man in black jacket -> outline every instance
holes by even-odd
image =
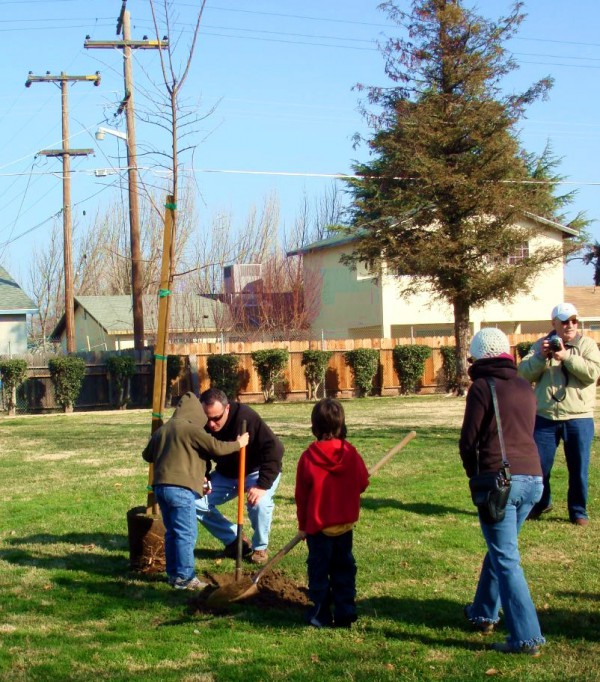
[[[245,486],[248,517],[253,529],[252,544],[244,537],[243,552],[253,563],[262,564],[268,560],[268,543],[274,505],[274,494],[280,482],[283,445],[257,413],[246,405],[229,401],[226,395],[218,389],[212,388],[201,394],[200,399],[207,421],[205,429],[217,439],[223,441],[235,440],[242,431],[242,423],[246,421],[246,429],[249,434],[249,442],[246,449]],[[215,469],[210,475],[212,490],[210,494],[196,501],[196,515],[202,525],[225,544],[225,556],[236,557],[237,526],[224,517],[217,507],[238,496],[239,452],[230,455],[219,457]]]

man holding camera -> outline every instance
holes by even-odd
[[[579,333],[577,311],[574,304],[563,302],[552,309],[552,332],[536,342],[518,367],[519,374],[535,385],[537,408],[534,436],[540,456],[543,474],[544,488],[542,498],[532,510],[528,518],[537,519],[552,509],[550,476],[558,444],[563,441],[566,462],[569,476],[567,501],[570,521],[575,525],[584,526],[588,524],[588,515],[586,510],[590,453],[594,432],[593,412],[595,403],[597,381],[600,376],[600,351],[595,341]]]

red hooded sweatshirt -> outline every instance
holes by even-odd
[[[363,460],[355,448],[349,442],[336,439],[331,440],[315,441],[300,457],[297,468],[295,496],[299,529],[309,534],[315,534],[328,527],[344,524],[353,524],[358,520],[360,509],[360,495],[368,487],[369,475]]]

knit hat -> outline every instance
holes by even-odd
[[[563,302],[554,307],[551,314],[551,319],[553,320],[558,318],[560,321],[565,322],[572,317],[576,317],[578,314],[576,307],[572,304],[567,302]]]
[[[469,351],[471,357],[475,360],[497,357],[503,355],[510,355],[510,345],[507,336],[499,329],[492,327],[486,327],[476,333],[471,342]]]

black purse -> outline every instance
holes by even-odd
[[[498,434],[501,448],[503,467],[497,472],[479,473],[470,478],[469,485],[473,502],[478,509],[482,521],[493,524],[503,520],[505,516],[505,511],[510,491],[510,469],[506,454],[494,380],[490,378],[487,379],[491,391],[494,410],[496,417]]]

